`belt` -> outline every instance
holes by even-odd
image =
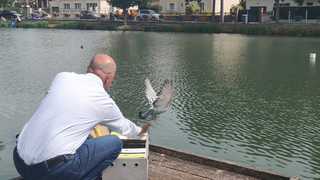
[[[45,162],[47,163],[49,169],[65,161],[65,159],[63,155],[60,155],[56,157],[50,159],[36,164],[28,165],[27,165],[29,169],[29,170],[33,170],[46,169]],[[26,163],[20,158],[20,157],[17,152],[17,156],[18,160],[24,164]],[[71,156],[70,154],[69,156]]]

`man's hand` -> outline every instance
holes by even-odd
[[[139,134],[142,134],[146,132],[148,129],[150,125],[151,127],[151,123],[146,123],[148,124],[143,124],[139,126],[141,129],[141,133]]]

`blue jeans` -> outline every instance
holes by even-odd
[[[101,172],[111,164],[118,156],[121,152],[122,148],[122,142],[117,136],[113,135],[106,135],[108,136],[103,136],[86,140],[76,151],[75,155],[64,155],[65,161],[51,168],[45,168],[37,170],[30,170],[27,165],[16,159],[18,157],[17,150],[15,147],[13,154],[13,158],[15,166],[20,175],[26,179],[43,180],[79,180],[85,180],[94,179],[101,174]]]

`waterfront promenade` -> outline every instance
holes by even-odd
[[[297,31],[306,32],[311,31],[316,32],[320,31],[320,24],[318,24],[316,20],[308,20],[307,23],[289,23],[289,20],[281,20],[279,24],[271,23],[247,23],[249,24],[227,22],[225,23],[213,23],[220,28],[220,33],[234,33],[234,29],[250,29],[259,28],[268,29],[272,35],[287,35],[289,31]],[[177,29],[183,29],[183,27],[191,25],[195,25],[212,24],[211,22],[205,21],[167,21],[169,20],[155,22],[151,21],[145,21],[127,20],[127,26],[122,28],[123,30],[144,31],[151,31],[155,28],[161,26],[173,27]],[[65,18],[53,18],[53,19],[31,20],[33,19],[26,20],[26,19],[21,22],[29,22],[46,21],[50,24],[48,27],[53,29],[55,25],[66,22],[84,22],[86,25],[85,29],[90,29],[96,25],[106,25],[123,26],[123,20],[111,21],[109,19],[103,20],[83,20],[72,18],[67,19]]]

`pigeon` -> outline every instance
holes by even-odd
[[[160,91],[156,94],[156,93],[152,87],[152,86],[148,77],[146,77],[145,82],[145,98],[147,102],[151,105],[151,108],[145,111],[143,111],[139,112],[139,118],[142,119],[146,119],[149,115],[153,116],[152,120],[156,120],[156,116],[160,114],[165,112],[173,99],[173,82],[166,79],[161,87]]]

